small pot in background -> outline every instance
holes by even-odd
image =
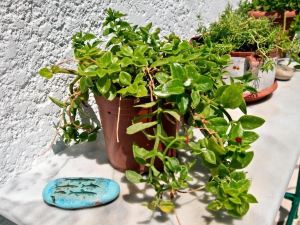
[[[293,76],[295,72],[295,70],[294,66],[298,64],[290,60],[290,58],[280,58],[279,60],[278,58],[278,63],[276,71],[276,79],[281,80],[290,80]]]
[[[284,20],[284,14],[285,12],[286,20],[286,30],[288,30],[290,28],[291,24],[296,16],[297,14],[298,13],[294,10],[292,11],[278,12],[274,12],[256,11],[250,11],[249,10],[248,15],[253,17],[256,18],[266,17],[272,19],[274,23],[274,24],[278,24],[283,26]]]

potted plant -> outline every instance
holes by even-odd
[[[299,11],[300,7],[300,4],[298,0],[254,0],[250,2],[246,0],[247,1],[241,2],[241,6],[244,10],[248,11],[248,14],[256,18],[267,17],[273,20],[275,24],[280,24],[282,27],[284,31],[289,29],[292,22],[296,16]]]
[[[74,55],[77,63],[77,69],[62,68],[56,65],[46,67],[40,70],[40,75],[49,79],[55,74],[62,73],[68,74],[74,77],[69,87],[70,93],[66,102],[51,98],[54,103],[63,108],[63,123],[61,124],[64,140],[68,142],[72,140],[76,143],[94,140],[98,129],[82,123],[78,118],[77,112],[81,111],[88,99],[89,93],[93,93],[99,106],[104,132],[111,126],[114,134],[105,138],[106,146],[107,138],[114,139],[122,145],[124,140],[118,133],[126,132],[128,137],[133,137],[130,148],[130,154],[125,161],[131,157],[135,159],[137,164],[146,169],[142,171],[126,170],[126,178],[133,183],[144,182],[152,186],[156,192],[153,201],[149,202],[148,207],[154,210],[158,209],[165,213],[172,212],[174,208],[175,195],[179,192],[191,191],[188,184],[192,179],[191,169],[197,160],[207,167],[210,172],[205,189],[214,196],[214,200],[207,206],[209,210],[225,210],[232,216],[241,217],[247,213],[250,203],[256,203],[255,197],[249,193],[250,181],[243,170],[251,161],[254,155],[253,151],[249,150],[250,146],[259,136],[252,130],[262,125],[265,121],[257,116],[245,115],[234,121],[226,110],[239,108],[243,113],[247,113],[245,102],[242,95],[246,86],[241,82],[233,82],[225,85],[222,79],[223,70],[229,62],[229,56],[216,54],[214,44],[208,41],[201,46],[196,47],[172,34],[161,40],[159,36],[159,29],[151,30],[151,24],[144,26],[134,26],[123,20],[124,14],[108,9],[106,18],[103,23],[103,36],[109,36],[105,49],[99,47],[100,41],[93,35],[89,33],[78,33],[73,38]],[[184,161],[169,154],[171,148],[182,154],[189,154],[192,160]],[[115,115],[116,123],[106,118],[101,111]],[[137,134],[144,135],[143,140],[148,141],[149,145],[139,142]],[[121,121],[127,119],[132,120],[127,127],[120,125]],[[193,134],[193,130],[200,130],[203,136],[196,138]],[[178,131],[175,121],[180,122],[182,129]],[[161,163],[161,172],[157,169],[156,161]],[[126,115],[120,119],[124,107],[126,107]],[[120,149],[116,148],[111,156],[118,154]],[[114,105],[105,111],[105,104]],[[168,128],[167,122],[173,124],[173,129]]]
[[[258,78],[258,81],[253,81],[252,85],[260,92],[261,92],[272,87],[277,88],[274,84],[275,76],[276,63],[275,59],[288,52],[293,53],[299,51],[299,45],[289,40],[288,36],[284,33],[281,32],[280,28],[275,26],[266,18],[255,19],[246,15],[239,10],[233,10],[229,7],[224,12],[218,21],[212,24],[209,28],[202,27],[198,28],[200,33],[204,39],[209,39],[214,43],[221,44],[232,47],[227,49],[230,53],[232,57],[239,57],[246,58],[249,62],[253,75]],[[243,68],[243,66],[233,64],[233,67]],[[245,71],[240,72],[244,73]]]

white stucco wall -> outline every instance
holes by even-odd
[[[46,98],[50,94],[57,97],[62,97],[66,91],[65,85],[66,77],[61,77],[46,81],[37,75],[38,69],[48,64],[56,62],[70,53],[70,41],[73,34],[80,30],[89,31],[98,31],[104,10],[108,7],[120,10],[128,14],[131,22],[141,24],[151,21],[156,26],[160,26],[163,34],[174,32],[184,38],[189,38],[196,34],[198,22],[196,18],[200,13],[206,24],[217,19],[218,15],[225,7],[228,2],[227,0],[74,0],[70,1],[62,0],[0,0],[0,72],[1,76],[0,83],[0,171],[0,185],[18,174],[31,168],[33,162],[38,160],[41,153],[47,149],[55,133],[52,122],[56,122],[59,109]],[[238,0],[232,0],[232,4],[237,4]]]

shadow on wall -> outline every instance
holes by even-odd
[[[54,154],[61,155],[65,155],[77,158],[81,155],[88,159],[94,159],[100,164],[104,164],[108,163],[107,156],[106,156],[104,139],[102,131],[98,131],[97,140],[91,142],[87,142],[79,144],[73,144],[69,145],[65,144],[61,136],[59,136],[55,142],[51,147]],[[101,126],[96,114],[94,110],[88,103],[85,108],[84,106],[83,111],[79,113],[80,119],[83,123],[88,124],[93,123]]]
[[[96,124],[101,127],[100,122],[97,117],[97,115],[91,105],[87,103],[86,106],[84,106],[82,107],[83,111],[79,112],[79,116],[82,123],[87,124]],[[64,143],[62,136],[59,136],[56,140],[52,145],[51,147],[54,154],[57,154],[63,151],[72,146],[73,145],[68,145]],[[98,140],[99,138],[95,141],[97,142],[101,142],[100,141],[104,143],[104,141],[102,137],[101,140]],[[98,135],[99,137],[99,134]]]

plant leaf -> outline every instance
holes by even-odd
[[[101,94],[106,94],[109,90],[111,86],[111,80],[105,77],[102,78],[97,80],[96,85],[96,86],[98,90]]]
[[[111,52],[107,52],[98,60],[97,61],[97,62],[100,68],[107,68],[112,62],[112,54]]]
[[[130,46],[122,45],[120,49],[120,51],[123,55],[131,57],[129,56],[133,56],[133,51],[131,47]]]
[[[61,101],[55,98],[49,96],[49,99],[55,104],[61,108],[65,108],[66,107],[65,103],[64,103]]]
[[[179,108],[180,113],[185,114],[185,113],[187,110],[189,102],[189,98],[185,95],[184,95],[180,97],[179,98],[179,102],[177,102],[178,110]]]
[[[186,77],[185,70],[179,63],[172,63],[170,66],[171,72],[171,76],[172,74],[173,79],[177,79],[181,81],[181,82],[185,80]]]
[[[128,181],[130,181],[132,183],[138,183],[142,182],[143,178],[141,175],[136,172],[131,170],[127,170],[125,173],[125,175]]]
[[[134,107],[147,108],[151,108],[158,103],[154,101],[153,102],[149,102],[144,104],[135,105]]]
[[[256,133],[251,131],[245,131],[243,132],[243,136],[242,143],[245,144],[250,144],[256,141],[259,137],[260,136]]]
[[[39,70],[39,72],[40,76],[45,77],[43,78],[49,79],[53,77],[53,74],[51,70],[47,68],[43,68]]]
[[[181,118],[179,113],[177,111],[173,110],[165,110],[162,112],[169,114],[175,118],[176,120],[180,122],[180,118]]]
[[[209,150],[205,151],[203,151],[203,157],[206,162],[207,160],[207,162],[215,165],[216,163],[216,157],[214,152]]]
[[[143,85],[139,85],[136,93],[136,97],[138,97],[139,98],[148,96],[148,92],[147,88]]]
[[[160,84],[163,84],[167,82],[169,78],[169,75],[163,72],[159,72],[155,74],[155,77]]]
[[[169,200],[162,200],[160,201],[158,206],[161,211],[165,213],[171,213],[175,208],[175,206],[173,202]]]
[[[126,72],[122,71],[121,70],[119,77],[120,83],[121,85],[125,85],[127,86],[131,84],[131,79],[132,79],[130,74]]]
[[[251,130],[259,127],[263,125],[265,121],[265,120],[259,117],[250,115],[246,115],[242,116],[239,120],[241,124],[244,129]]]
[[[240,85],[235,84],[227,86],[218,99],[222,105],[226,108],[234,109],[238,107],[242,104],[243,100],[243,87]]]
[[[216,143],[212,137],[208,139],[208,144],[207,148],[210,150],[215,151],[213,152],[217,153],[221,155],[223,155],[227,152],[226,151],[223,146],[221,146],[217,143]]]
[[[143,130],[151,127],[157,124],[159,122],[155,121],[152,121],[154,122],[142,123],[144,122],[139,122],[128,127],[126,131],[127,134],[134,134]]]
[[[210,203],[209,204],[207,207],[209,210],[216,211],[220,210],[222,208],[222,204],[219,200],[215,200]]]

